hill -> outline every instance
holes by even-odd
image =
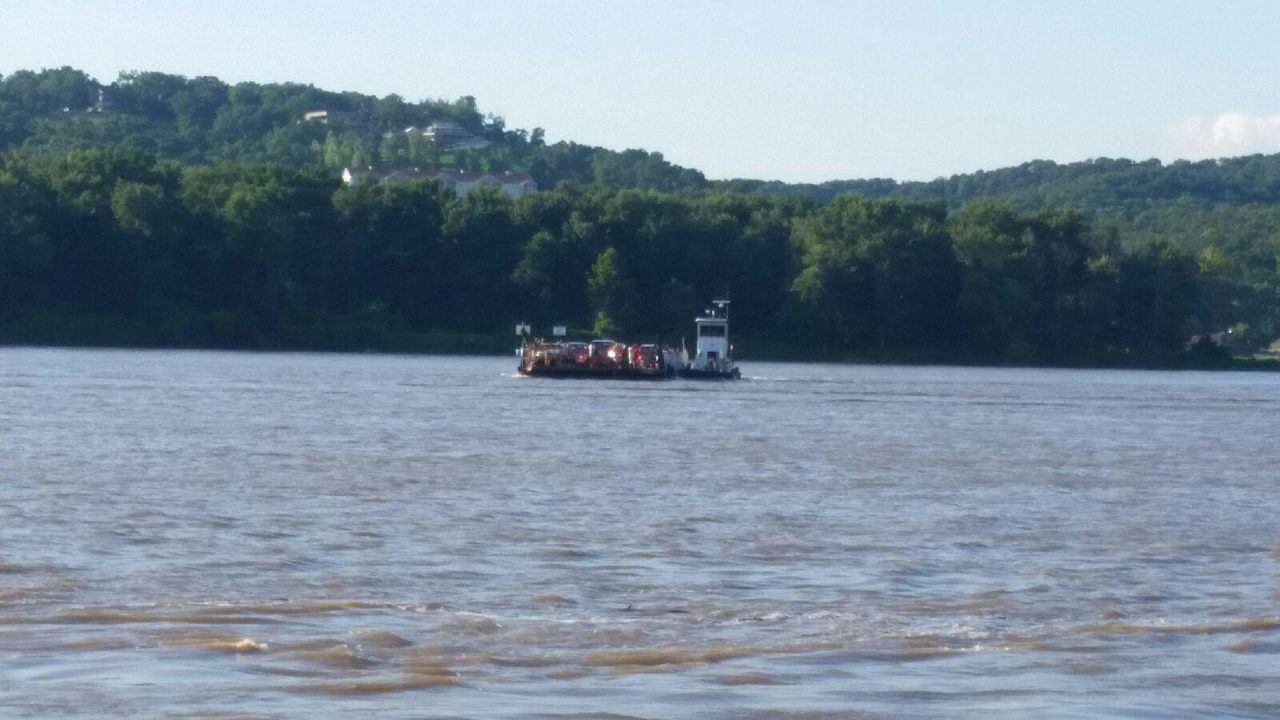
[[[941,201],[954,208],[980,197],[999,197],[1018,209],[1031,210],[1047,207],[1073,207],[1085,212],[1124,210],[1133,213],[1163,202],[1189,200],[1212,204],[1280,203],[1280,155],[1256,155],[1245,157],[1193,162],[1183,160],[1167,164],[1154,160],[1138,161],[1104,158],[1065,164],[1042,160],[1024,163],[1015,167],[956,175],[925,182],[899,182],[891,179],[841,180],[815,184],[794,184],[744,179],[715,182],[716,187],[730,191],[785,195],[825,202],[844,192],[872,198],[898,197]]]
[[[529,173],[543,188],[564,181],[664,190],[697,189],[707,185],[701,173],[668,163],[661,154],[632,149],[621,152],[569,142],[545,144],[542,130],[508,130],[502,117],[481,113],[474,99],[408,101],[396,95],[381,97],[350,92],[332,92],[301,84],[225,83],[214,77],[189,78],[156,72],[126,72],[107,85],[72,67],[18,72],[0,79],[0,150],[63,151],[123,144],[141,148],[160,157],[188,163],[235,162],[273,162],[296,166],[319,165],[338,171],[347,166],[419,166],[475,171],[505,170]],[[453,129],[468,142],[433,143],[423,134],[434,124]],[[306,120],[308,112],[329,115]]]

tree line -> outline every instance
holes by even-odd
[[[0,340],[202,347],[501,350],[509,345],[512,322],[567,323],[580,332],[678,341],[708,298],[731,296],[740,355],[826,358],[941,359],[1051,363],[1174,357],[1184,352],[1189,335],[1232,327],[1261,339],[1275,336],[1280,304],[1280,274],[1263,263],[1247,279],[1233,268],[1229,245],[1210,244],[1196,253],[1158,236],[1128,246],[1072,209],[1024,211],[997,199],[977,199],[951,210],[941,201],[839,195],[829,201],[721,191],[669,192],[570,182],[514,200],[485,187],[461,197],[431,181],[343,184],[324,166],[265,162],[179,163],[135,147],[115,146],[55,152],[13,151],[0,155]]]
[[[744,179],[715,181],[716,188],[737,192],[795,196],[826,202],[840,194],[853,193],[873,198],[892,197],[941,201],[954,208],[981,197],[1000,197],[1021,210],[1066,205],[1090,214],[1099,210],[1142,210],[1163,202],[1190,199],[1209,204],[1280,203],[1280,155],[1254,155],[1241,157],[1198,161],[1179,160],[1166,164],[1154,159],[1144,161],[1102,158],[1070,163],[1036,160],[1011,167],[954,175],[927,181],[897,181],[890,179],[835,180],[822,183],[786,183]]]

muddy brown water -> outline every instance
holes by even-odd
[[[0,348],[0,717],[857,717],[1278,717],[1280,708],[1280,377],[1264,374],[744,364],[739,383],[614,383],[518,378],[514,359]]]

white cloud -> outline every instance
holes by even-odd
[[[1280,114],[1268,116],[1253,116],[1238,112],[1226,112],[1210,118],[1200,117],[1187,118],[1169,128],[1168,139],[1172,151],[1177,157],[1196,160],[1201,159],[1236,156],[1258,153],[1280,153]]]

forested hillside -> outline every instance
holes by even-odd
[[[1038,160],[1015,167],[957,175],[926,182],[898,182],[888,179],[834,181],[818,184],[789,184],[752,180],[735,180],[716,182],[718,188],[731,191],[776,194],[828,201],[841,193],[853,193],[873,198],[894,197],[942,201],[954,208],[980,197],[998,197],[1023,210],[1066,205],[1088,212],[1117,209],[1135,211],[1150,207],[1154,203],[1191,199],[1214,204],[1280,203],[1280,155],[1245,157],[1195,162],[1179,161],[1163,165],[1159,160],[1136,161],[1105,158],[1066,164]]]
[[[502,118],[481,113],[474,99],[408,101],[394,94],[382,98],[350,92],[331,92],[300,84],[225,83],[213,77],[188,78],[156,72],[123,72],[117,80],[105,85],[76,69],[62,68],[42,71],[19,71],[0,80],[0,150],[19,148],[54,152],[122,144],[134,146],[164,158],[186,163],[233,162],[272,162],[291,165],[320,165],[337,171],[346,166],[420,166],[477,171],[501,170],[527,172],[544,188],[562,181],[669,190],[705,187],[706,181],[700,172],[671,165],[660,154],[636,150],[620,152],[568,142],[545,144],[542,130],[508,130]],[[489,146],[469,149],[440,148],[416,132],[438,121],[450,121]],[[345,115],[341,123],[305,122],[303,114],[317,109]]]
[[[131,72],[105,88],[75,69],[13,73],[0,84],[0,341],[216,347],[493,351],[507,347],[512,321],[566,322],[581,332],[677,340],[706,300],[730,293],[741,355],[1049,363],[1142,363],[1222,360],[1227,351],[1206,344],[1187,351],[1189,337],[1227,331],[1234,352],[1268,346],[1280,331],[1280,157],[1166,165],[1105,160],[1065,165],[1042,163],[918,184],[880,180],[789,186],[751,181],[706,182],[698,172],[672,166],[655,153],[543,143],[541,131],[508,130],[498,118],[482,116],[473,100],[412,102],[289,85],[224,84],[214,79]],[[488,188],[461,197],[430,181],[341,185],[340,167],[359,164],[528,171],[544,189],[514,200]],[[448,120],[483,142],[464,150],[421,141],[403,130]],[[344,122],[304,122],[302,114],[321,108]]]

